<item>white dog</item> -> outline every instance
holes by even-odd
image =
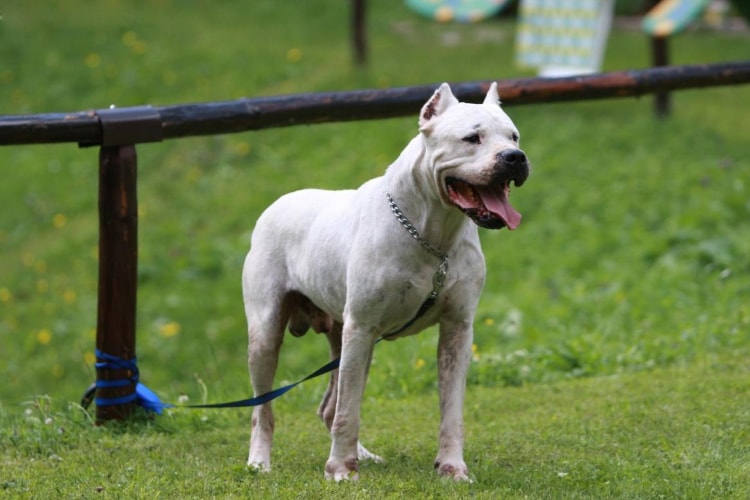
[[[519,132],[509,117],[500,109],[496,83],[492,84],[482,104],[459,103],[446,83],[442,85],[422,108],[419,119],[419,132],[383,176],[366,182],[356,190],[331,191],[306,189],[283,196],[262,213],[255,228],[243,271],[243,294],[249,334],[249,368],[255,396],[271,391],[286,326],[294,336],[302,336],[310,327],[328,337],[332,359],[341,356],[339,369],[333,373],[318,412],[331,432],[332,444],[324,476],[335,481],[358,478],[358,459],[382,460],[359,444],[360,407],[375,341],[415,334],[439,322],[438,354],[440,410],[439,450],[435,464],[438,474],[468,481],[468,470],[463,458],[463,403],[473,335],[472,323],[485,276],[485,265],[476,226],[494,229],[517,227],[521,217],[508,202],[510,181],[519,187],[529,175],[529,162],[519,147]],[[270,402],[254,408],[248,464],[264,471],[269,470],[274,421]]]

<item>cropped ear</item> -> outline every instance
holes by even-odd
[[[497,89],[497,83],[493,81],[484,99],[483,104],[496,106],[500,106],[500,100],[499,95]]]
[[[451,91],[450,87],[447,83],[443,83],[434,93],[430,99],[425,103],[420,112],[419,123],[420,130],[423,130],[432,120],[434,118],[442,113],[451,106],[458,103],[458,101]]]

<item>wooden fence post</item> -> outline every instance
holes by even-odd
[[[652,67],[656,67],[669,66],[669,59],[668,36],[652,36],[651,41]],[[653,106],[654,112],[657,118],[664,118],[670,115],[671,109],[671,100],[669,92],[665,91],[654,93],[654,99]]]
[[[138,249],[137,160],[135,143],[162,141],[162,126],[160,114],[150,106],[117,109],[113,106],[94,113],[100,123],[99,184],[99,273],[96,348],[96,423],[117,419],[125,419],[132,415],[137,402],[138,368],[136,362],[136,328],[137,266]]]
[[[368,58],[366,19],[367,0],[351,0],[351,30],[353,54],[353,59],[356,66],[366,66]]]
[[[135,364],[135,339],[137,260],[137,189],[136,185],[137,161],[135,145],[120,146],[102,146],[99,155],[99,215],[100,219],[98,303],[96,344],[97,350],[97,398],[96,419],[98,423],[109,420],[128,418],[134,410],[137,375]],[[129,362],[132,366],[108,362],[109,357]]]

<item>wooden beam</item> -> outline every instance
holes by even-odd
[[[240,132],[250,130],[306,124],[377,119],[415,115],[439,84],[410,87],[292,95],[241,99],[230,101],[155,107],[150,110],[161,122],[161,135],[150,140]],[[701,65],[671,66],[561,78],[537,78],[498,80],[498,89],[505,106],[641,96],[648,94],[685,89],[744,84],[750,83],[750,61]],[[70,142],[88,145],[102,144],[101,120],[96,110],[76,113],[0,116],[0,145]],[[460,100],[480,101],[489,87],[490,81],[452,83],[453,91]],[[131,108],[120,108],[126,113]]]

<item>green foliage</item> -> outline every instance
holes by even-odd
[[[514,204],[525,216],[518,231],[482,232],[489,275],[475,323],[475,347],[466,412],[474,485],[451,485],[432,478],[436,427],[435,331],[378,346],[368,384],[363,429],[365,442],[388,459],[387,465],[365,465],[360,485],[328,485],[321,480],[328,442],[314,411],[326,381],[309,381],[278,402],[274,473],[268,477],[245,470],[248,412],[174,411],[161,419],[143,415],[127,424],[97,428],[75,402],[92,380],[97,278],[96,150],[67,145],[0,148],[0,377],[0,491],[14,497],[41,496],[178,497],[311,496],[394,497],[400,496],[506,498],[747,497],[747,378],[750,276],[747,116],[750,88],[741,86],[675,93],[673,117],[656,122],[648,98],[510,108],[535,168],[526,186],[513,192]],[[144,104],[162,105],[284,93],[527,76],[512,65],[514,24],[505,18],[471,26],[433,24],[414,15],[400,2],[370,2],[371,65],[361,71],[350,66],[346,3],[254,1],[47,2],[42,9],[14,0],[5,3],[0,21],[0,87],[7,93],[3,113],[34,113]],[[346,188],[380,174],[416,131],[416,118],[311,126],[139,145],[139,248],[138,355],[143,381],[166,400],[216,401],[246,397],[249,393],[239,275],[255,218],[278,195],[303,187]],[[670,41],[676,64],[748,59],[747,35],[692,32]],[[326,362],[326,342],[312,334],[284,344],[277,382],[295,381]],[[606,70],[648,66],[648,42],[641,33],[614,31],[607,47]]]

